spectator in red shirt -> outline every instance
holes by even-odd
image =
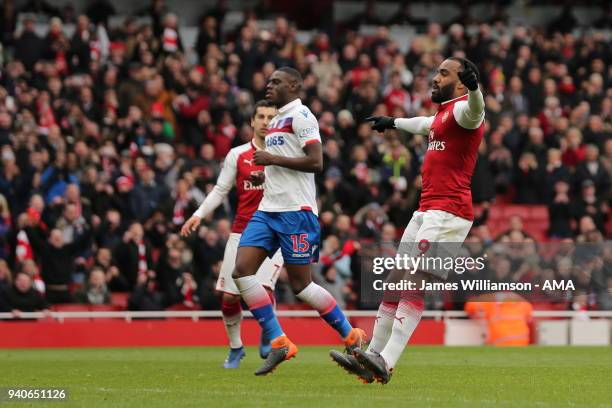
[[[210,104],[209,98],[202,93],[201,84],[190,82],[187,87],[185,94],[181,94],[174,100],[173,105],[177,113],[178,119],[181,124],[181,136],[184,143],[197,148],[204,143],[204,137],[198,124],[198,117],[201,111],[208,109]]]
[[[391,112],[396,108],[401,108],[404,112],[408,113],[412,111],[411,100],[410,94],[403,86],[400,72],[395,71],[390,74],[390,82],[384,93],[384,101],[389,112]]]
[[[569,128],[561,142],[562,156],[562,161],[564,165],[575,168],[577,165],[585,159],[585,147],[582,143],[582,132],[576,127]]]

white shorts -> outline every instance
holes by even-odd
[[[428,210],[423,212],[419,211],[415,211],[402,236],[398,254],[408,254],[414,257],[421,255],[421,254],[442,257],[453,257],[457,255],[471,228],[473,222],[450,213],[440,210]],[[432,270],[430,269],[426,271],[446,280],[448,271],[440,270]]]
[[[240,293],[232,277],[235,266],[237,251],[241,236],[239,233],[231,233],[226,245],[222,264],[219,276],[216,285],[216,290],[235,295],[239,295]],[[262,285],[274,291],[283,263],[283,260],[280,248],[271,259],[267,257],[262,264],[256,274],[257,277]]]

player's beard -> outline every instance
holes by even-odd
[[[454,83],[450,83],[445,86],[441,87],[439,87],[437,92],[432,92],[432,101],[435,103],[442,103],[452,99],[455,86],[455,84]]]

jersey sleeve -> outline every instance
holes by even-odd
[[[293,117],[292,128],[299,142],[301,148],[303,148],[307,145],[312,143],[321,142],[318,121],[308,108],[302,106]]]
[[[424,115],[419,117],[407,118],[399,118],[395,119],[394,123],[396,128],[406,131],[413,134],[420,135],[427,135],[429,132],[432,124],[434,120],[434,116],[425,117]]]
[[[238,156],[234,150],[230,150],[223,163],[222,168],[218,177],[217,182],[213,189],[194,213],[197,217],[204,218],[214,211],[223,201],[235,184],[237,172],[237,158]]]
[[[453,115],[460,126],[466,129],[476,129],[481,125],[484,119],[485,113],[484,109],[485,105],[483,95],[479,88],[478,90],[468,92],[468,97],[467,101],[460,101],[456,103],[453,108]]]

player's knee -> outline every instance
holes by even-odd
[[[242,275],[240,269],[239,269],[237,264],[233,272],[232,273],[232,277],[233,279],[237,279],[242,277],[246,275]]]
[[[312,281],[311,274],[310,265],[286,265],[288,274],[287,274],[290,286],[295,294],[297,294],[304,290]]]
[[[294,295],[297,295],[303,291],[308,285],[300,284],[294,284],[296,285],[291,285],[292,291]]]
[[[296,295],[303,291],[312,281],[311,279],[299,278],[293,278],[295,279],[290,279],[290,285],[293,292]]]
[[[235,279],[247,276],[252,274],[249,267],[248,268],[248,264],[239,258],[236,260],[236,264],[234,270],[232,274],[232,278]]]

